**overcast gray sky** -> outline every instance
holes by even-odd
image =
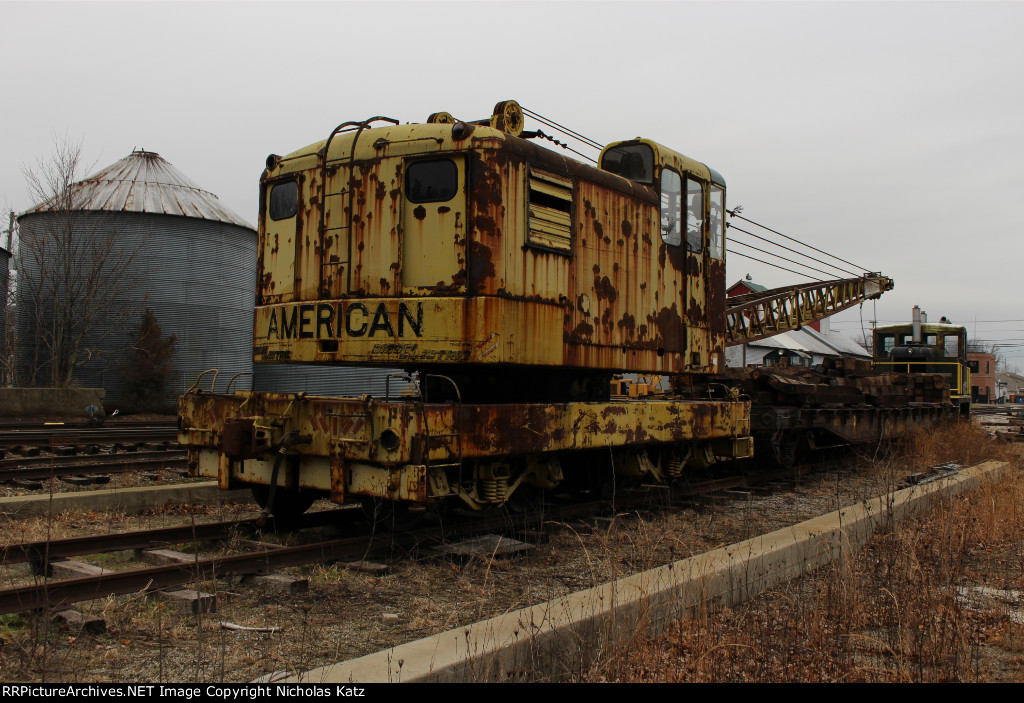
[[[441,109],[468,119],[487,118],[495,102],[509,98],[601,142],[646,136],[712,166],[727,178],[729,207],[742,204],[747,217],[894,279],[897,287],[862,313],[883,323],[908,320],[913,305],[964,324],[975,339],[1000,340],[1011,363],[1024,371],[1024,253],[1021,197],[1024,187],[1024,7],[1022,2],[623,2],[57,3],[0,1],[4,38],[0,45],[0,204],[20,212],[31,205],[20,167],[52,152],[54,136],[83,140],[86,159],[100,169],[140,148],[155,151],[255,225],[258,181],[267,153],[286,153],[325,137],[340,122],[380,115],[416,122]],[[732,255],[727,263],[730,284],[748,274],[769,288],[809,280]],[[838,315],[832,327],[860,337],[860,310]]]

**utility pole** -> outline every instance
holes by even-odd
[[[11,381],[12,376],[11,367],[13,361],[6,356],[6,348],[9,343],[7,325],[8,305],[11,282],[9,273],[10,269],[10,261],[13,257],[12,251],[13,233],[15,222],[15,213],[12,209],[9,213],[9,225],[6,242],[6,256],[3,264],[6,269],[0,277],[4,284],[0,301],[2,308],[0,312],[0,348],[0,385],[7,386]]]

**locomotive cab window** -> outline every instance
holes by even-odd
[[[959,334],[948,334],[944,336],[944,354],[947,359],[959,359]]]
[[[682,240],[681,230],[682,224],[682,182],[679,174],[666,168],[662,170],[661,181],[661,203],[660,218],[662,239],[667,245],[679,246]]]
[[[654,155],[652,150],[649,146],[642,144],[621,146],[608,149],[604,154],[601,161],[601,168],[612,173],[639,183],[654,184]]]
[[[449,159],[415,162],[409,165],[406,172],[405,187],[405,193],[408,200],[415,203],[445,202],[453,198],[458,191],[458,169],[455,163]]]
[[[710,189],[709,222],[709,255],[714,259],[720,260],[724,258],[725,242],[725,193],[723,188],[713,184]]]
[[[686,207],[687,229],[686,239],[687,243],[687,249],[692,252],[701,252],[703,248],[703,231],[704,209],[703,187],[701,182],[688,178],[686,182]]]
[[[268,213],[271,219],[276,221],[293,217],[297,214],[298,184],[295,180],[274,184],[269,193]]]

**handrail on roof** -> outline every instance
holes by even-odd
[[[343,123],[334,128],[327,140],[324,148],[322,152],[322,155],[325,161],[333,138],[338,134],[348,131],[356,130],[360,132],[374,122],[381,121],[395,125],[399,125],[399,120],[383,116],[374,116],[361,122],[351,121]]]
[[[399,121],[393,118],[381,116],[375,116],[361,122],[346,122],[337,126],[328,138],[323,149],[319,154],[321,175],[319,181],[320,213],[318,235],[322,243],[326,229],[325,218],[327,209],[325,200],[326,194],[327,173],[329,149],[332,141],[337,134],[348,131],[355,131],[349,153],[349,168],[354,164],[357,143],[361,132],[368,128],[372,123],[380,121],[398,125]],[[346,223],[341,229],[351,229],[353,213],[351,206],[344,208],[346,216]],[[317,287],[322,288],[323,278],[323,270],[321,266],[320,280]],[[346,266],[348,278],[351,279],[351,268]],[[351,192],[346,189],[342,193],[351,197]],[[351,251],[349,251],[347,261],[351,261]],[[349,239],[349,247],[351,247],[351,239]]]

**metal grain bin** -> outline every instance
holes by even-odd
[[[25,252],[43,247],[61,218],[70,223],[71,240],[86,241],[113,233],[117,248],[133,256],[124,278],[129,284],[122,297],[135,312],[131,319],[107,321],[91,330],[86,343],[88,361],[73,371],[75,385],[104,387],[108,410],[125,401],[128,392],[121,378],[145,308],[152,308],[165,336],[177,335],[176,365],[179,376],[167,398],[168,403],[193,383],[201,371],[219,368],[218,390],[235,374],[252,372],[252,328],[256,267],[257,234],[250,225],[152,151],[137,151],[73,187],[73,219],[47,201],[20,215],[19,272],[28,280],[43,277],[46,257],[33,257]],[[19,336],[18,351],[19,383],[26,383],[26,365],[34,354],[30,339],[33,322],[20,312],[26,300],[19,290]],[[84,253],[78,276],[86,276],[95,263]],[[252,376],[244,376],[241,388],[250,388]]]

